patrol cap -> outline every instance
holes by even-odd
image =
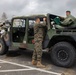
[[[67,12],[71,13],[72,12],[68,10],[65,12]]]

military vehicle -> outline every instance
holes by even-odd
[[[43,22],[43,18],[46,17],[47,19],[47,27],[46,25],[45,29],[43,44],[43,51],[45,50],[50,54],[51,58],[49,57],[52,62],[56,65],[64,67],[70,67],[74,64],[76,55],[76,29],[74,25],[73,27],[71,23],[70,27],[71,26],[70,28],[67,24],[67,27],[61,26],[58,28],[57,25],[60,25],[60,21],[64,21],[63,20],[60,16],[49,14],[45,14],[47,15],[38,15],[26,16],[16,17],[12,18],[11,23],[10,31],[7,31],[8,36],[4,37],[3,36],[0,40],[0,55],[6,54],[10,47],[11,48],[19,48],[27,50],[27,49],[34,50],[34,28],[35,18],[38,17],[42,20],[40,21]]]

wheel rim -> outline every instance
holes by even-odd
[[[2,49],[2,44],[0,42],[0,52]]]
[[[63,61],[67,60],[69,56],[67,52],[64,50],[59,50],[58,53],[58,55],[57,55],[59,59],[59,60]]]

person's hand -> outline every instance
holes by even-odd
[[[62,19],[65,19],[65,17],[58,16]]]
[[[43,21],[46,21],[46,18],[43,18]]]

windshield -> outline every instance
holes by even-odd
[[[50,25],[52,29],[53,25],[54,24],[60,25],[60,24],[63,19],[59,16],[50,14],[49,17]]]

